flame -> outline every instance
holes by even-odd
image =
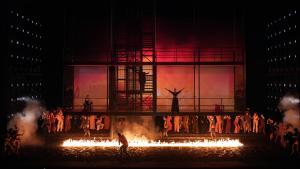
[[[173,142],[165,142],[149,140],[130,140],[128,141],[129,147],[240,147],[244,145],[237,139],[232,140],[230,139],[210,140],[204,139],[206,140],[200,141],[193,141],[177,142],[171,141]],[[120,146],[117,140],[111,140],[113,141],[107,140],[86,140],[82,139],[78,140],[68,139],[63,142],[62,146],[65,147],[118,147]]]

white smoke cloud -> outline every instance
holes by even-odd
[[[14,115],[8,123],[8,124],[7,128],[14,128],[14,126],[18,126],[16,127],[18,128],[20,133],[24,135],[21,136],[21,145],[35,145],[42,144],[42,140],[38,137],[36,133],[38,129],[38,120],[44,110],[44,109],[37,100],[34,100],[28,97],[21,97],[23,98],[18,98],[19,101],[23,101],[26,103],[25,107],[22,111],[22,112],[14,114]]]
[[[299,98],[296,97],[291,95],[285,95],[281,100],[279,104],[279,109],[282,111],[284,111],[284,116],[283,121],[292,125],[300,130],[300,123],[299,106]]]

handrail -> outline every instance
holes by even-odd
[[[204,110],[214,111],[216,106],[216,105],[220,105],[223,107],[224,111],[230,111],[234,110],[235,105],[234,100],[234,98],[219,98],[215,97],[209,98],[199,98],[195,97],[195,98],[190,97],[186,97],[184,98],[178,98],[179,100],[180,111],[190,111],[192,112]],[[173,98],[171,97],[166,97],[164,98],[157,98],[157,111],[167,111],[167,112],[171,111],[171,103]],[[100,110],[104,112],[108,112],[107,108],[107,102],[102,103],[104,104],[95,104],[93,105],[93,109],[98,110]],[[79,104],[68,107],[68,109],[73,109],[80,110],[84,109],[82,104]],[[152,109],[152,104],[150,105],[142,105],[144,106],[145,110],[142,111],[151,111]],[[100,98],[90,98],[91,101],[96,100],[106,100],[110,98],[102,97],[98,97]],[[200,104],[199,106],[197,102],[194,106],[194,104],[191,104],[191,100],[195,100],[201,99]],[[121,101],[116,103],[122,109],[125,103],[124,101]],[[169,100],[168,103],[159,103],[160,100]],[[81,99],[83,104],[83,102],[85,98],[81,97],[73,98],[75,99]],[[141,105],[138,103],[136,103],[136,107],[137,106]],[[184,101],[187,101],[188,99],[188,103],[184,103]],[[134,105],[130,104],[129,103],[129,107]],[[145,107],[148,107],[148,109],[146,108]]]

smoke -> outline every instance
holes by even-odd
[[[142,139],[143,140],[151,140],[155,139],[160,135],[158,126],[156,127],[154,118],[150,116],[129,116],[125,117],[116,117],[112,130],[117,133],[118,131],[126,136],[128,140]]]
[[[27,97],[22,97],[24,98],[18,98],[18,101],[23,101],[25,102],[25,106],[22,111],[22,112],[14,114],[8,123],[7,129],[8,128],[14,128],[15,125],[19,129],[19,134],[23,134],[21,137],[21,145],[38,145],[42,144],[42,140],[38,137],[36,133],[38,129],[38,120],[44,110],[44,109],[40,104],[40,102]]]
[[[279,104],[279,109],[282,111],[284,111],[284,116],[283,120],[285,123],[289,123],[289,124],[293,125],[293,127],[300,129],[300,125],[299,110],[299,98],[291,95],[285,95],[281,100]]]

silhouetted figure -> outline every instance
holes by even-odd
[[[253,133],[258,133],[259,123],[259,119],[260,119],[257,113],[255,112],[253,116]]]
[[[247,112],[246,110],[245,116],[244,114],[245,126],[245,133],[250,133],[251,131],[251,117],[248,110]]]
[[[292,136],[292,146],[291,155],[298,155],[299,151],[299,141],[300,137],[299,136],[299,132],[297,128],[294,128],[294,132]]]
[[[172,91],[166,88],[167,92],[168,91],[173,95],[172,104],[171,112],[174,113],[178,113],[179,111],[179,104],[178,100],[177,95],[181,93],[181,92],[184,88],[178,91],[177,91],[175,87],[174,90],[175,91]]]
[[[199,116],[192,116],[191,118],[192,128],[192,132],[196,134],[200,133],[199,132],[199,129],[198,124],[199,126],[198,117]]]
[[[84,132],[84,137],[90,137],[90,130],[89,127],[90,129],[89,122],[89,118],[86,116],[82,116],[82,119],[81,126]]]
[[[87,95],[84,102],[83,107],[83,112],[91,112],[92,110],[92,106],[93,102],[91,100],[90,102],[89,95]]]
[[[172,126],[169,125],[173,125],[171,123],[171,118],[173,117],[168,116],[164,116],[163,119],[164,122],[162,132],[162,137],[168,137],[168,131],[171,130],[172,130]]]
[[[239,133],[240,131],[240,122],[239,124],[240,118],[242,116],[238,115],[235,117],[234,124],[234,133]]]
[[[144,72],[142,68],[140,68],[140,70],[138,72],[139,76],[140,90],[142,92],[144,92],[146,80],[146,75],[150,73],[148,73]]]
[[[199,116],[199,122],[200,132],[203,133],[207,133],[209,127],[209,123],[210,123],[206,116]]]
[[[265,116],[264,118],[263,114],[261,114],[259,122],[259,133],[263,133],[261,134],[265,135]]]
[[[209,116],[211,122],[210,125],[210,133],[211,137],[216,137],[215,129],[216,125],[216,122],[214,116]]]
[[[118,133],[118,140],[119,144],[123,144],[122,145],[120,148],[120,153],[121,157],[124,157],[124,155],[129,156],[128,152],[127,151],[128,146],[128,142],[126,138],[123,134]]]
[[[24,134],[19,133],[19,130],[17,126],[15,124],[14,128],[10,128],[7,133],[7,136],[5,140],[4,151],[9,154],[19,154],[19,151],[21,143],[21,136]]]
[[[226,134],[230,134],[231,132],[231,117],[228,115],[227,114],[224,118],[226,122],[225,132]]]

